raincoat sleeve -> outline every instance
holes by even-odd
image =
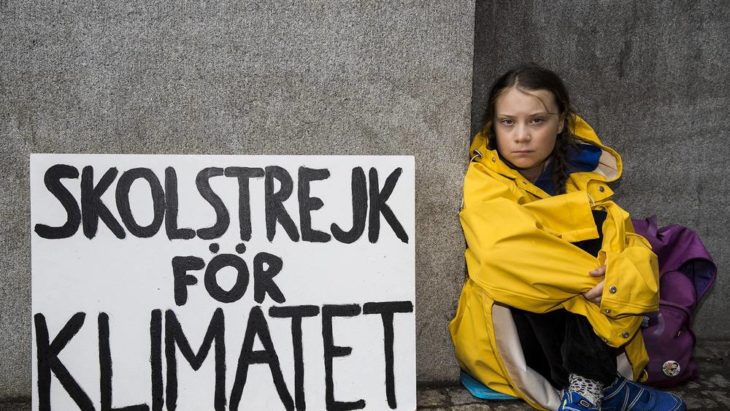
[[[615,207],[609,211],[617,215],[612,218],[618,221],[624,221],[626,225],[609,225],[604,227],[604,235],[609,242],[622,244],[620,248],[614,247],[605,250],[606,271],[604,291],[601,302],[601,311],[609,317],[614,318],[619,318],[626,315],[640,314],[658,310],[659,296],[659,272],[657,256],[652,252],[650,243],[642,236],[635,233],[629,215],[622,209]]]
[[[587,198],[583,206],[580,192],[568,195],[576,212],[590,215],[590,226],[585,222],[576,227],[570,227],[569,217],[557,217],[568,213],[551,213],[550,209],[558,204],[550,199],[536,201],[530,206],[521,205],[504,198],[488,199],[477,205],[465,206],[459,214],[467,243],[466,258],[470,278],[487,291],[495,301],[524,310],[535,312],[546,312],[558,308],[564,301],[576,298],[583,299],[582,294],[596,285],[600,280],[587,274],[601,264],[598,259],[575,246],[570,241],[592,238],[585,233],[597,233]]]
[[[497,302],[532,312],[547,312],[561,307],[593,317],[599,322],[610,321],[603,314],[610,313],[612,318],[655,310],[658,301],[656,297],[656,259],[650,249],[623,228],[604,232],[604,245],[607,235],[614,239],[625,235],[629,246],[601,253],[598,259],[571,243],[599,237],[591,211],[591,200],[586,192],[580,191],[527,202],[510,186],[511,182],[500,181],[486,173],[477,173],[479,180],[468,183],[475,191],[465,192],[465,199],[460,218],[467,243],[466,260],[470,278],[487,292]],[[604,291],[605,309],[589,302],[582,295],[600,282],[601,278],[589,276],[588,272],[607,263],[606,286]],[[610,283],[620,282],[620,292],[611,293]]]

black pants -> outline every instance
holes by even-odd
[[[539,314],[511,308],[511,310],[525,357],[527,365],[545,377],[557,388],[562,388],[568,385],[568,376],[571,372],[600,382],[608,386],[615,380],[617,367],[616,356],[620,350],[609,346],[594,333],[590,324],[585,317],[562,310]],[[595,256],[600,249],[602,240],[602,226],[607,214],[602,211],[594,211],[594,219],[599,230],[599,239],[577,242],[574,244]]]
[[[568,385],[568,374],[573,373],[609,385],[616,379],[617,358],[618,350],[605,344],[593,331],[591,326],[585,317],[561,310],[543,314],[537,314],[511,308],[512,313],[526,360],[527,365],[545,377],[558,389]]]

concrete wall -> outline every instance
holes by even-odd
[[[445,1],[417,2],[307,1],[139,2],[134,5],[117,2],[57,1],[23,2],[0,0],[0,203],[0,282],[0,398],[31,395],[31,315],[28,163],[30,152],[246,154],[405,154],[417,156],[417,267],[418,379],[424,382],[454,378],[457,372],[446,327],[455,305],[463,274],[462,241],[457,215],[469,128],[474,3]]]
[[[695,329],[699,338],[729,338],[728,318],[730,283],[726,271],[730,264],[730,249],[727,232],[730,225],[730,179],[727,174],[730,145],[728,141],[730,126],[730,23],[730,3],[723,1],[520,1],[499,1],[477,1],[476,10],[472,131],[480,127],[489,86],[498,75],[519,62],[534,61],[558,71],[567,83],[578,111],[592,124],[604,141],[621,152],[625,163],[624,176],[617,190],[619,203],[635,216],[640,217],[656,214],[661,225],[677,223],[697,229],[719,267],[718,282],[698,314]]]

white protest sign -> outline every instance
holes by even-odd
[[[31,158],[32,309],[33,315],[33,409],[217,410],[415,409],[415,184],[413,156],[222,156],[33,154]]]

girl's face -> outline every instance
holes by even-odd
[[[501,156],[512,164],[524,176],[534,182],[540,175],[546,162],[555,147],[557,135],[562,131],[564,123],[552,93],[546,90],[521,90],[516,87],[510,87],[501,93],[495,103],[495,109],[494,128],[496,136],[497,148]]]

